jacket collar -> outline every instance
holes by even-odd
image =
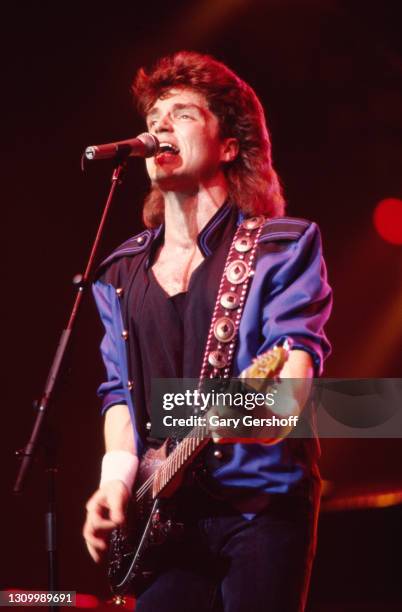
[[[243,216],[240,211],[227,200],[216,212],[202,229],[197,237],[197,244],[204,257],[210,256],[219,244],[224,229],[228,222],[239,223],[243,220]],[[146,263],[146,269],[152,265],[156,251],[160,247],[163,242],[164,232],[164,224],[155,229],[154,238],[150,247],[150,251]]]
[[[147,268],[150,266],[158,247],[162,244],[164,235],[164,224],[155,229],[147,229],[123,243],[105,259],[101,263],[96,272],[95,276],[99,276],[108,265],[121,258],[127,256],[131,256],[143,253],[148,250],[148,256],[145,263]],[[245,216],[237,209],[238,208],[227,200],[216,212],[200,232],[197,238],[197,243],[200,250],[204,257],[209,257],[219,244],[223,231],[229,221],[235,224],[241,223]]]

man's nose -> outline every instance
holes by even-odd
[[[155,128],[155,132],[158,133],[166,131],[171,131],[172,129],[172,122],[170,117],[169,114],[165,114],[158,119]]]

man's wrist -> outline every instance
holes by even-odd
[[[100,485],[100,487],[113,480],[120,480],[125,484],[129,492],[131,493],[137,472],[139,461],[137,456],[130,452],[125,450],[113,450],[108,452],[103,456],[102,463]]]

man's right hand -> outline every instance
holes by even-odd
[[[120,480],[112,480],[107,482],[93,494],[86,504],[87,515],[83,530],[83,535],[85,539],[88,550],[93,560],[97,563],[101,561],[108,547],[110,532],[114,529],[124,524],[125,520],[125,514],[130,494],[125,484]]]

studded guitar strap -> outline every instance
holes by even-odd
[[[257,216],[244,220],[238,227],[229,250],[220,284],[205,348],[203,360],[200,374],[199,387],[206,378],[229,378],[241,319],[251,278],[254,274],[255,258],[259,236],[266,220],[264,216]]]

